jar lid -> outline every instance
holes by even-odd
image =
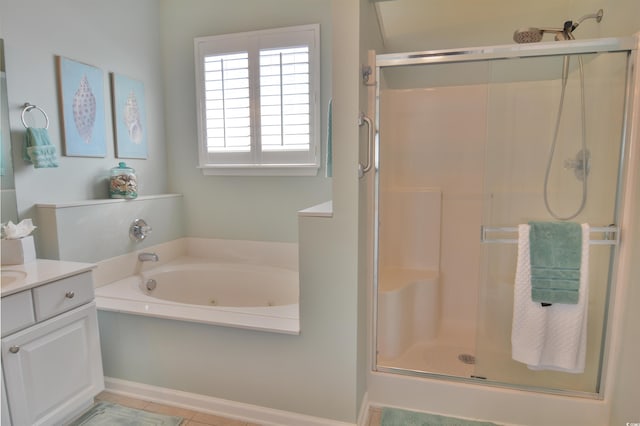
[[[134,169],[128,166],[127,166],[125,162],[119,162],[117,167],[112,168],[111,170],[114,172],[123,171],[127,171],[133,173],[134,171]]]

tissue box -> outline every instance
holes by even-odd
[[[36,255],[33,235],[22,238],[9,240],[5,239],[1,239],[1,265],[14,265],[27,263],[36,260]]]

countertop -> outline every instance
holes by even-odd
[[[332,201],[329,201],[298,211],[298,216],[303,217],[333,217],[333,212]]]
[[[17,265],[1,265],[1,295],[2,297],[45,284],[49,282],[95,269],[96,264],[42,259],[38,259],[28,263]]]

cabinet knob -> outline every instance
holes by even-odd
[[[75,295],[74,291],[68,291],[65,293],[65,297],[69,299],[72,299]]]
[[[12,346],[9,348],[9,352],[14,354],[19,352],[20,348],[19,346]]]

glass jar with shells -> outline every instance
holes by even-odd
[[[137,178],[134,169],[127,166],[125,162],[120,162],[118,166],[111,169],[111,173],[109,183],[109,194],[110,198],[117,198],[132,199],[137,197]]]

